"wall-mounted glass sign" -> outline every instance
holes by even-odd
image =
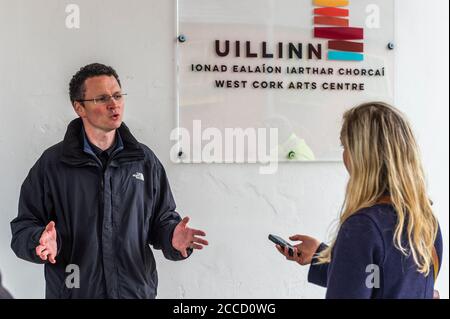
[[[281,161],[340,161],[342,152],[339,139],[342,113],[347,109],[363,102],[375,100],[394,102],[394,0],[178,0],[177,69],[178,132],[180,156],[186,162],[250,162],[261,160],[264,155],[274,156]]]

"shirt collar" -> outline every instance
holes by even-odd
[[[97,146],[90,142],[85,131],[84,126],[83,126],[81,131],[83,142],[83,151],[86,153],[91,154],[97,156],[104,152],[106,152],[108,156],[112,156],[111,155],[115,150],[119,151],[123,149],[124,147],[122,139],[118,129],[116,132],[114,142],[111,147],[104,151],[97,147]]]

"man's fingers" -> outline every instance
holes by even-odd
[[[208,241],[200,238],[194,237],[193,240],[194,243],[199,243],[203,245],[208,245]]]
[[[185,258],[187,258],[188,257],[186,249],[184,249],[181,251],[181,255]]]
[[[206,233],[204,231],[195,229],[191,229],[193,234],[193,235],[198,236],[204,236],[202,237],[206,236]]]
[[[44,245],[40,245],[36,247],[35,252],[36,250],[36,255],[39,255],[37,256],[41,255],[41,254],[46,248],[46,246]]]
[[[192,248],[200,250],[204,248],[202,247],[204,246],[196,244],[192,244],[191,248],[192,246]]]
[[[56,262],[56,260],[54,254],[49,254],[48,258],[49,256],[49,261],[53,264],[57,263]]]
[[[39,242],[41,245],[45,245],[47,242],[49,236],[47,232],[48,231],[44,231],[40,238]]]
[[[302,241],[306,240],[308,236],[298,234],[296,235],[290,236],[289,239],[293,241]]]
[[[48,250],[44,250],[44,252],[43,250],[39,256],[42,260],[47,260],[48,254],[49,256],[49,252]]]

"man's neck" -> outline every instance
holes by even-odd
[[[111,131],[107,132],[93,128],[88,125],[84,125],[84,128],[86,135],[90,142],[99,148],[103,151],[108,149],[113,145],[115,138],[116,134],[116,130]]]

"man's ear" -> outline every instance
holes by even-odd
[[[76,100],[73,104],[73,107],[78,116],[82,118],[85,117],[86,112],[83,104],[77,101]]]

